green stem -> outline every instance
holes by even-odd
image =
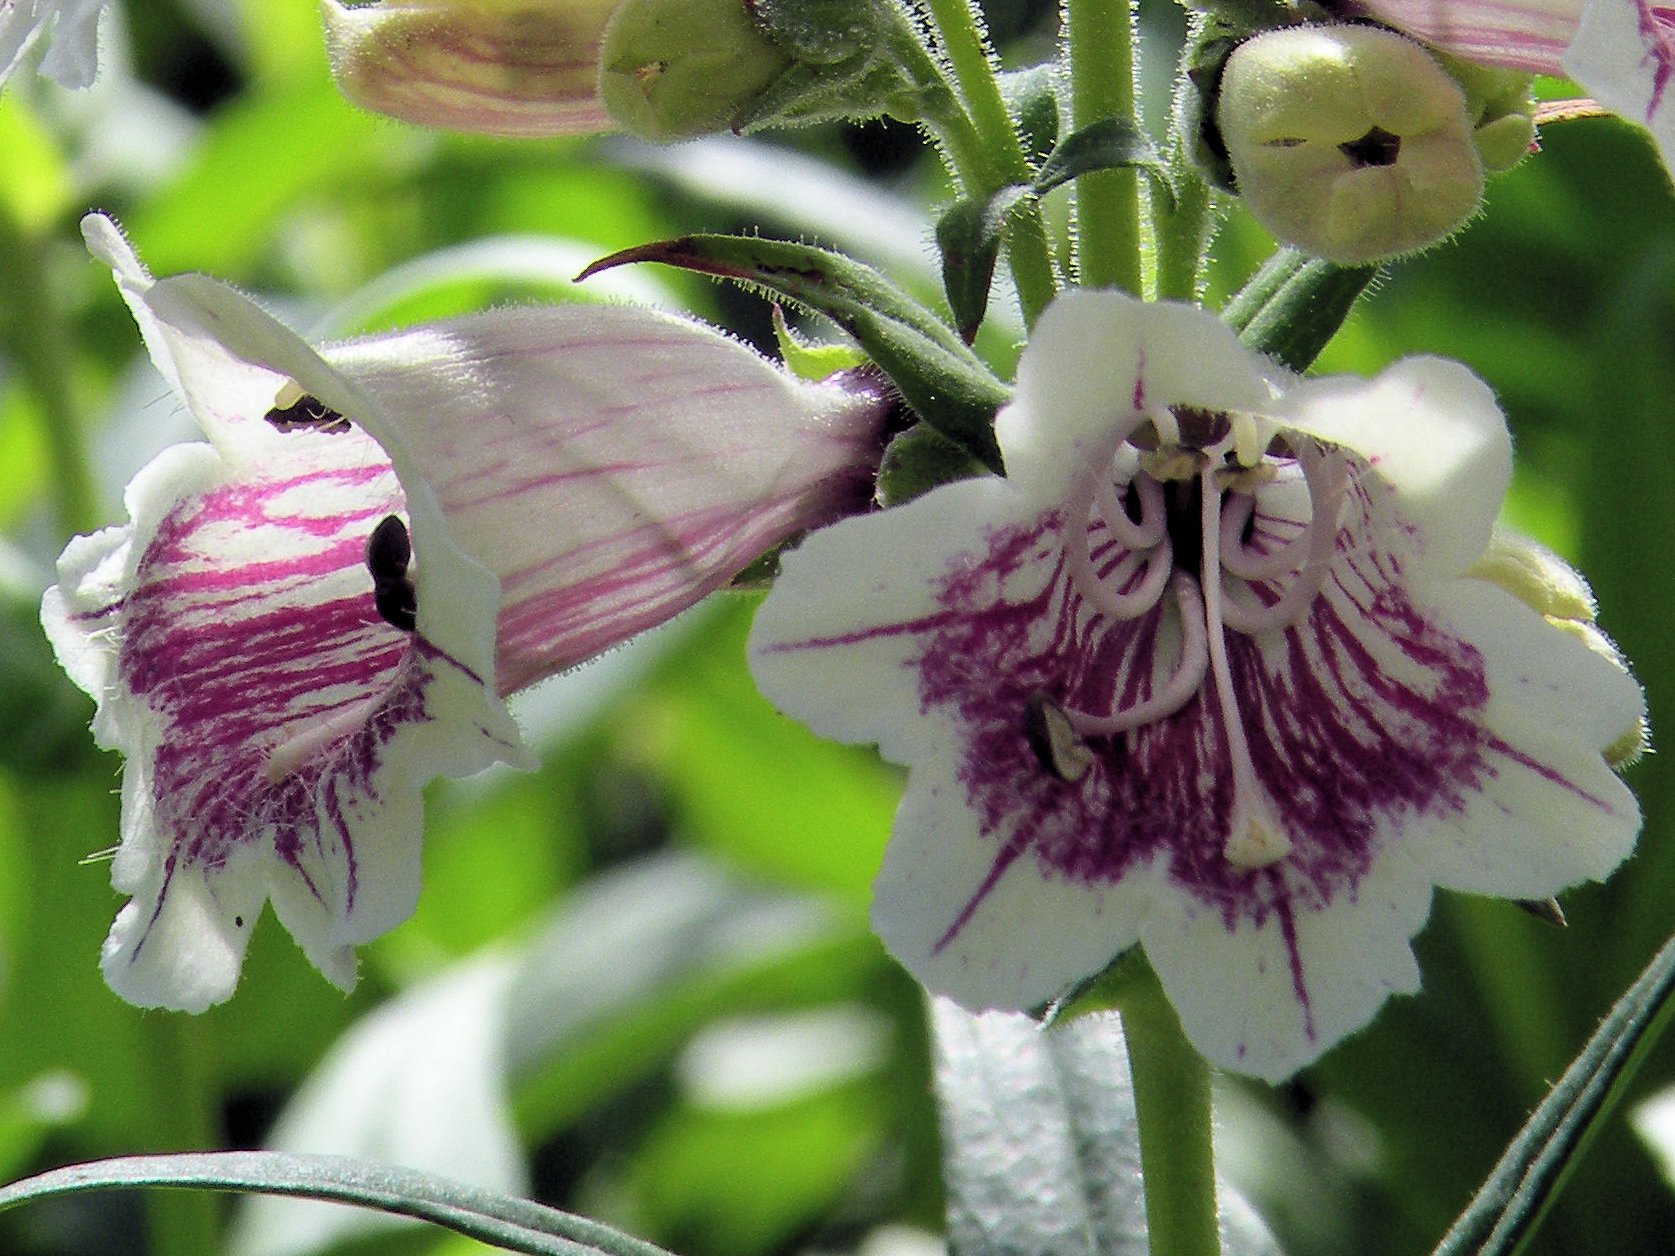
[[[974,5],[967,0],[925,0],[970,118],[993,167],[990,179],[967,189],[985,197],[1008,185],[1028,185],[1034,175],[996,79],[993,57]],[[1038,207],[1032,204],[1020,210],[1008,241],[1008,260],[1017,288],[1026,324],[1030,326],[1056,294],[1058,285],[1049,239]]]
[[[1161,299],[1195,300],[1199,295],[1208,244],[1211,204],[1208,184],[1184,159],[1173,163],[1176,193],[1173,203],[1162,193],[1153,194],[1153,232],[1157,250],[1157,296]]]
[[[1070,62],[1072,126],[1079,130],[1107,118],[1137,120],[1135,95],[1134,18],[1130,0],[1065,0],[1066,38]],[[1139,174],[1130,168],[1087,173],[1076,179],[1077,251],[1078,282],[1089,287],[1113,287],[1141,295],[1143,278]]]
[[[218,1122],[210,1104],[214,1094],[207,1030],[201,1018],[170,1012],[149,1012],[142,1016],[152,1070],[150,1104],[154,1133],[152,1151],[213,1151],[219,1144]],[[147,1199],[151,1252],[156,1256],[200,1256],[220,1250],[222,1224],[219,1198],[200,1192],[157,1192]]]
[[[92,531],[102,522],[85,453],[82,428],[70,385],[73,359],[69,336],[45,275],[45,241],[28,234],[8,210],[0,206],[0,336],[20,376],[34,396],[54,481],[59,528],[63,535]]]
[[[1148,972],[1125,990],[1120,1009],[1131,1070],[1139,1128],[1150,1256],[1216,1256],[1220,1251],[1212,1133],[1210,1070],[1208,1064],[1185,1039],[1177,1016],[1154,975]]]

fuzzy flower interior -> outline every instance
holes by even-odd
[[[1212,1062],[1269,1078],[1285,1077],[1370,1019],[1387,996],[1419,985],[1409,940],[1426,918],[1433,885],[1528,900],[1607,874],[1632,848],[1639,810],[1604,758],[1609,748],[1638,744],[1642,695],[1612,651],[1592,648],[1490,580],[1474,577],[1510,474],[1510,440],[1489,390],[1457,364],[1427,357],[1402,361],[1374,380],[1286,378],[1202,309],[1073,291],[1044,315],[1021,362],[1017,396],[996,425],[1009,476],[954,483],[902,508],[824,529],[793,554],[756,620],[750,660],[765,694],[821,734],[878,745],[912,771],[877,884],[873,921],[890,949],[931,988],[973,1008],[1040,1008],[1142,944],[1193,1041]]]

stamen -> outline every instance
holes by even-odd
[[[1161,596],[1172,569],[1172,550],[1165,531],[1160,533],[1158,541],[1145,551],[1141,560],[1145,565],[1144,575],[1136,588],[1124,592],[1114,585],[1127,584],[1133,573],[1132,565],[1125,571],[1121,562],[1106,579],[1093,567],[1089,545],[1095,490],[1091,474],[1068,505],[1068,537],[1066,551],[1072,576],[1082,594],[1107,615],[1119,621],[1131,620],[1151,610]]]
[[[296,772],[304,762],[335,741],[353,732],[362,725],[375,700],[368,698],[351,704],[301,733],[276,746],[269,754],[266,771],[268,784],[276,784]]]
[[[1291,850],[1290,840],[1277,822],[1265,791],[1256,776],[1228,664],[1221,579],[1220,537],[1221,531],[1221,495],[1212,466],[1201,472],[1203,559],[1203,589],[1209,661],[1213,672],[1232,769],[1233,800],[1224,857],[1237,867],[1248,869],[1263,868],[1285,857]]]
[[[1167,527],[1166,499],[1161,484],[1149,475],[1137,473],[1127,486],[1135,492],[1140,508],[1140,519],[1138,523],[1131,519],[1113,483],[1100,476],[1095,483],[1094,498],[1100,517],[1115,539],[1132,550],[1143,550],[1155,545],[1162,539]]]
[[[1170,584],[1176,598],[1182,636],[1179,658],[1174,672],[1167,683],[1144,701],[1106,716],[1098,716],[1068,707],[1058,708],[1078,734],[1085,737],[1114,735],[1164,719],[1178,712],[1201,688],[1208,665],[1204,605],[1196,579],[1186,572],[1175,572]]]
[[[1078,739],[1076,731],[1066,711],[1043,692],[1031,694],[1026,706],[1025,734],[1031,749],[1041,766],[1062,781],[1073,783],[1081,779],[1093,765],[1094,756],[1091,750]]]
[[[1229,601],[1225,607],[1225,623],[1246,634],[1258,634],[1291,625],[1299,620],[1319,593],[1336,553],[1337,533],[1348,476],[1344,456],[1336,450],[1324,454],[1318,447],[1303,447],[1297,454],[1310,493],[1311,519],[1303,533],[1288,544],[1283,552],[1289,555],[1298,546],[1304,553],[1295,568],[1295,578],[1275,602],[1257,608]]]

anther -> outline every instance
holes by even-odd
[[[380,522],[368,538],[365,551],[365,563],[373,579],[374,606],[380,616],[391,625],[405,632],[416,630],[416,588],[407,573],[412,554],[408,530],[398,516],[388,515]]]
[[[333,434],[347,432],[351,425],[345,417],[309,394],[295,380],[287,380],[278,391],[274,406],[263,415],[266,421],[281,432],[287,433],[301,429],[313,430]]]
[[[1094,753],[1080,741],[1067,713],[1044,692],[1038,691],[1031,695],[1026,705],[1025,736],[1034,755],[1044,769],[1062,781],[1073,783],[1081,779],[1093,764]]]

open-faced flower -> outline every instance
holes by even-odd
[[[129,523],[71,541],[42,615],[65,669],[96,700],[95,737],[128,755],[112,884],[129,896],[104,947],[103,970],[116,991],[137,1004],[199,1010],[231,994],[254,921],[267,900],[321,971],[345,989],[355,981],[354,947],[408,916],[418,889],[422,786],[430,779],[528,758],[501,697],[677,613],[793,533],[866,503],[884,407],[874,395],[799,380],[707,326],[644,309],[576,305],[502,310],[314,350],[238,292],[199,275],[152,280],[105,217],[83,222],[91,249],[111,266],[160,370],[198,419],[210,443],[170,447],[128,486]]]
[[[1474,63],[1574,79],[1604,107],[1650,130],[1666,168],[1675,169],[1675,98],[1668,89],[1675,66],[1675,10],[1648,0],[1355,0],[1353,7],[1454,55]]]
[[[1642,694],[1617,658],[1513,595],[1507,571],[1476,577],[1511,469],[1508,430],[1487,388],[1457,363],[1408,358],[1374,378],[1287,379],[1202,309],[1076,290],[1047,309],[1021,359],[1017,395],[996,421],[1008,476],[956,482],[904,506],[813,533],[792,555],[755,621],[750,663],[767,697],[823,735],[877,745],[912,770],[876,888],[874,923],[888,946],[927,986],[975,1009],[1043,1006],[1141,944],[1197,1048],[1213,1062],[1269,1078],[1284,1077],[1369,1020],[1388,994],[1418,987],[1410,940],[1426,918],[1434,886],[1533,900],[1607,873],[1630,851],[1639,820],[1635,801],[1608,764],[1639,745]]]
[[[48,37],[51,43],[41,61],[41,73],[67,88],[85,88],[93,82],[97,69],[97,42],[99,18],[107,0],[0,0],[0,84],[11,74],[20,59],[39,38]]]

